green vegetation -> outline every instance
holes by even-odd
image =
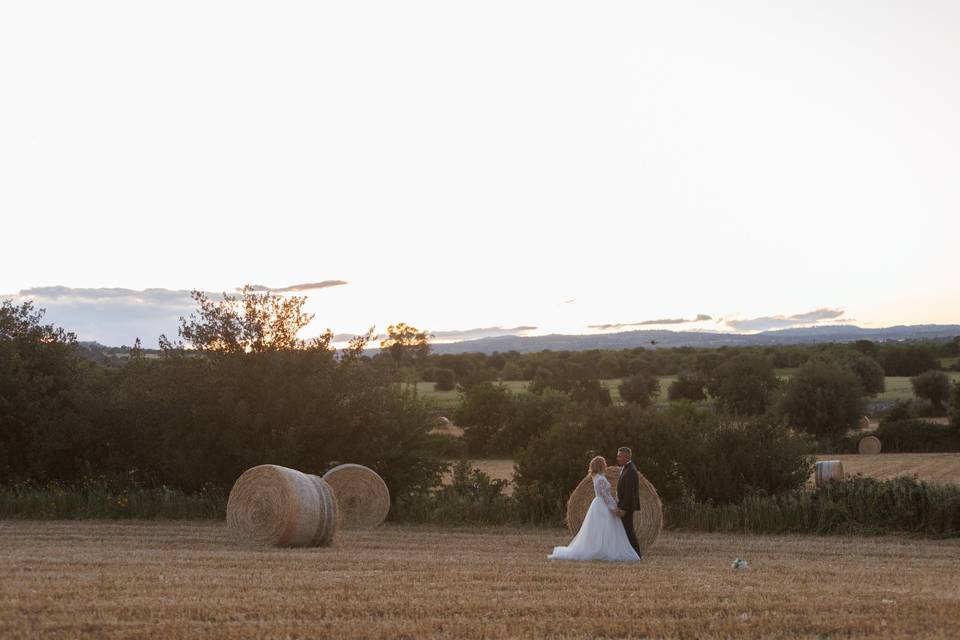
[[[812,360],[800,368],[787,384],[781,410],[790,418],[790,424],[814,435],[834,438],[843,436],[847,430],[855,425],[863,413],[862,388],[861,379],[851,370],[828,360]]]
[[[911,379],[911,385],[915,395],[919,398],[930,401],[935,411],[939,413],[945,413],[946,409],[945,403],[949,400],[951,390],[950,385],[950,380],[946,374],[940,371],[933,370],[929,370]]]
[[[855,477],[814,491],[796,491],[773,496],[750,496],[737,503],[724,505],[684,502],[666,505],[664,517],[666,526],[670,528],[714,532],[767,533],[868,534],[893,532],[935,536],[960,536],[960,485],[933,485],[905,477],[888,480]]]
[[[148,488],[124,486],[115,486],[102,477],[95,479],[86,479],[77,486],[66,486],[55,483],[39,486],[27,484],[0,487],[0,519],[223,519],[226,511],[226,493],[208,486],[195,493],[187,493],[164,486]]]
[[[875,434],[883,444],[883,452],[888,453],[917,453],[960,452],[960,431],[951,425],[940,425],[921,420],[909,419],[902,420],[886,420],[881,423]]]

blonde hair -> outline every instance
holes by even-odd
[[[600,473],[605,473],[607,466],[605,458],[602,456],[595,456],[590,462],[588,468],[588,474],[593,475]]]

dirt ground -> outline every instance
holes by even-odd
[[[232,541],[221,523],[123,522],[0,522],[0,637],[12,640],[43,638],[495,638],[528,637],[822,638],[826,637],[955,638],[960,635],[960,540],[932,541],[892,537],[856,538],[790,536],[737,536],[667,532],[638,564],[551,562],[546,557],[554,545],[568,542],[564,530],[506,528],[470,529],[388,526],[372,531],[343,531],[335,547],[305,550],[244,548]],[[729,566],[736,556],[748,560],[748,568],[736,571]]]

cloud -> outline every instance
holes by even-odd
[[[176,337],[181,316],[186,317],[197,308],[190,291],[155,288],[140,290],[121,288],[74,288],[63,286],[25,288],[14,294],[0,294],[0,299],[8,299],[17,304],[31,299],[35,307],[45,309],[44,322],[55,324],[75,333],[78,340],[99,342],[111,346],[130,345],[140,336],[144,347],[157,347],[159,334]],[[261,289],[275,292],[317,289],[346,283],[338,279],[316,283],[301,284],[279,289]],[[222,300],[222,292],[205,292],[210,300]]]
[[[631,323],[588,325],[588,328],[600,330],[619,329],[630,327],[644,326],[673,325],[700,322],[711,320],[712,316],[705,314],[699,314],[693,319],[674,318],[668,319],[660,319],[648,320]]]
[[[455,330],[435,331],[431,332],[433,339],[445,342],[453,342],[500,336],[523,335],[539,328],[535,326],[520,326],[509,328],[495,326],[493,327],[476,328],[464,330]],[[339,343],[347,342],[352,339],[358,337],[359,334],[349,333],[338,333],[333,336],[332,342]],[[375,333],[379,341],[385,335]]]
[[[314,290],[350,284],[342,280],[326,280],[321,282],[297,284],[279,288],[269,287],[262,285],[251,285],[252,290],[258,292],[265,292],[267,291],[277,293],[292,292],[296,292]],[[242,288],[238,288],[237,291],[242,291]]]
[[[787,316],[783,315],[767,316],[742,320],[726,319],[724,324],[738,331],[761,331],[786,328],[817,323],[824,320],[834,320],[843,315],[844,311],[840,309],[821,308],[811,311]]]
[[[73,288],[61,286],[26,288],[15,294],[0,295],[18,304],[27,300],[33,301],[35,307],[45,309],[44,322],[55,324],[75,333],[78,340],[99,342],[110,346],[131,345],[138,336],[146,347],[156,347],[159,335],[176,336],[180,317],[187,315],[196,308],[189,291],[154,288],[141,290],[117,288]],[[220,299],[221,294],[207,293],[211,299]]]

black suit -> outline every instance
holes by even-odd
[[[639,475],[635,466],[631,461],[622,467],[617,486],[618,508],[625,512],[622,518],[622,522],[631,545],[639,556],[641,552],[634,528],[634,512],[640,509],[639,496]]]

